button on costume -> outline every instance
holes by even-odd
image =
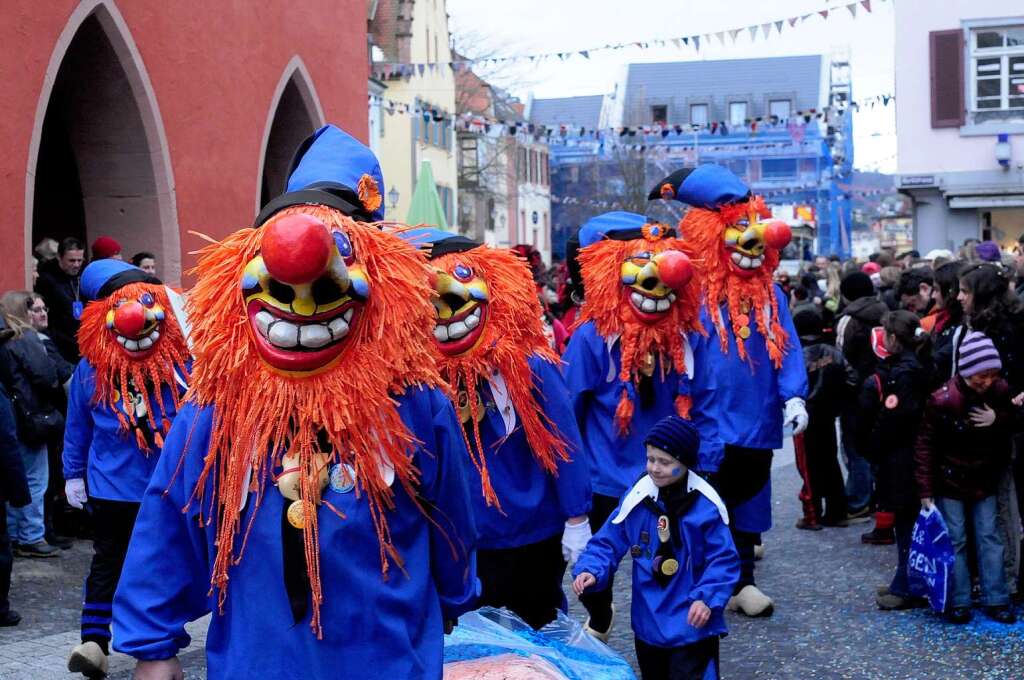
[[[173,657],[189,643],[183,624],[213,610],[206,650],[210,678],[441,678],[444,626],[469,607],[478,594],[474,560],[476,535],[464,465],[467,455],[461,429],[431,355],[434,321],[425,258],[410,245],[369,223],[383,219],[380,192],[383,182],[377,160],[367,148],[336,127],[326,125],[301,146],[285,193],[263,208],[255,229],[243,229],[202,250],[189,303],[195,361],[190,402],[177,419],[143,504],[113,611],[116,648],[139,659],[174,667]]]
[[[63,453],[63,470],[69,502],[76,507],[88,506],[94,529],[94,554],[84,588],[80,643],[69,658],[69,670],[94,675],[106,672],[112,602],[142,497],[161,456],[161,450],[187,386],[189,354],[183,333],[171,309],[166,290],[158,279],[123,261],[106,259],[89,264],[81,276],[82,293],[91,300],[81,315],[77,341],[82,355],[71,381]]]
[[[699,274],[702,301],[700,318],[709,335],[690,334],[696,364],[692,384],[692,416],[701,433],[701,452],[697,469],[709,477],[730,511],[732,533],[741,559],[741,576],[730,607],[751,616],[771,614],[773,602],[754,585],[754,547],[758,534],[771,526],[770,473],[773,450],[782,447],[784,421],[800,433],[808,423],[803,401],[807,393],[806,373],[800,345],[782,290],[771,281],[781,251],[792,237],[785,223],[768,221],[770,214],[761,197],[752,195],[748,187],[727,169],[711,164],[675,172],[653,188],[649,198],[681,201],[691,206],[678,227]]]
[[[567,558],[581,550],[591,534],[585,517],[591,505],[590,480],[565,382],[559,370],[559,359],[545,338],[536,288],[527,265],[510,250],[492,248],[453,233],[419,227],[400,233],[405,239],[430,253],[434,284],[433,303],[437,311],[434,337],[440,371],[452,388],[473,459],[469,469],[478,534],[478,572],[483,589],[479,604],[509,608],[536,629],[552,621],[565,600],[561,587]],[[583,519],[578,525],[566,526],[568,518]]]
[[[693,366],[686,334],[699,328],[697,288],[689,284],[693,270],[672,227],[650,222],[642,215],[625,212],[610,212],[591,219],[579,229],[579,261],[585,298],[580,311],[580,320],[565,352],[566,376],[590,469],[594,493],[591,526],[596,532],[615,509],[619,498],[643,473],[644,457],[643,437],[658,420],[672,413],[687,414],[690,404],[688,372]],[[590,614],[589,629],[605,638],[612,619],[610,579],[606,589],[591,589],[582,599]]]

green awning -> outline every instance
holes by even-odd
[[[410,225],[427,225],[436,227],[444,230],[448,229],[444,208],[439,197],[429,160],[422,160],[419,175],[417,179],[406,221]]]

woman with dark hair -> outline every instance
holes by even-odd
[[[928,333],[921,329],[917,315],[904,309],[884,315],[881,329],[876,329],[872,345],[881,360],[874,374],[868,377],[863,384],[858,402],[858,423],[862,424],[858,446],[877,467],[876,489],[879,510],[876,514],[876,531],[893,527],[898,553],[898,567],[889,587],[876,598],[877,607],[884,610],[905,609],[916,605],[917,601],[911,597],[907,576],[907,567],[912,530],[920,507],[914,476],[915,466],[914,451],[918,428],[929,391],[930,339]]]
[[[957,298],[960,292],[959,279],[964,265],[959,262],[950,262],[937,268],[934,273],[934,285],[932,291],[932,299],[937,312],[932,333],[932,354],[935,371],[932,387],[937,388],[951,377],[955,368],[954,354],[961,338],[965,334],[963,329],[964,317],[963,308]]]
[[[993,342],[1000,356],[1003,376],[1009,385],[1011,394],[1018,395],[1024,392],[1024,308],[1010,287],[1010,277],[1001,266],[987,263],[968,266],[960,275],[958,301],[962,305],[967,325],[971,330],[981,332]],[[1016,593],[1019,576],[1020,558],[1022,499],[1017,490],[1024,487],[1024,439],[1018,425],[1014,433],[1015,460],[1002,475],[997,495],[1000,528],[1004,533],[1006,549],[1005,560],[1007,579],[1012,594]],[[954,357],[959,353],[959,342]]]

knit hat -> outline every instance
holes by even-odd
[[[957,371],[961,377],[967,378],[989,369],[1002,370],[1002,364],[999,354],[992,341],[981,332],[973,331],[967,335],[960,345],[957,366]]]
[[[112,237],[106,236],[100,236],[92,243],[92,256],[94,260],[110,258],[122,252],[122,247],[120,243]]]
[[[1001,252],[998,244],[992,241],[985,241],[975,245],[975,251],[977,255],[982,261],[1000,263],[1001,261]]]
[[[818,311],[809,306],[798,310],[793,316],[793,322],[798,334],[800,338],[815,338],[821,336],[823,323],[822,318]]]
[[[676,415],[671,415],[659,420],[648,433],[644,441],[644,445],[651,445],[662,450],[682,463],[688,468],[696,467],[700,442],[700,437],[697,429],[691,422]]]
[[[863,272],[852,272],[844,277],[840,285],[840,291],[842,296],[851,302],[858,299],[871,296],[875,294],[874,286],[869,275]]]

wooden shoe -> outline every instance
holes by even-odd
[[[89,677],[102,677],[107,674],[108,666],[108,657],[97,643],[92,641],[87,641],[78,645],[73,649],[68,661],[67,667],[70,672],[83,674]]]
[[[765,617],[773,615],[774,601],[762,592],[754,585],[746,585],[737,594],[730,598],[727,604],[727,610],[744,614],[749,617]]]
[[[590,617],[588,617],[583,626],[585,632],[596,639],[604,643],[607,643],[615,620],[615,605],[611,604],[611,615],[608,627],[604,632],[597,631],[590,626]]]

